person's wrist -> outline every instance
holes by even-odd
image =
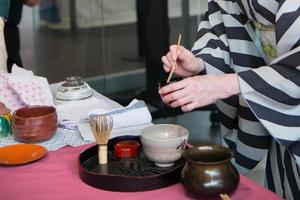
[[[200,58],[195,57],[194,64],[193,63],[195,71],[194,72],[195,75],[202,73],[205,69],[205,66],[203,60]]]
[[[240,94],[240,88],[237,74],[233,73],[235,74],[228,74],[222,75],[222,81],[220,81],[220,88],[222,88],[223,93],[221,98],[226,98],[231,96]]]

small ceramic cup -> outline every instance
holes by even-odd
[[[143,148],[143,150],[147,158],[155,163],[158,167],[169,167],[173,165],[175,161],[179,160],[182,156],[182,154],[185,149],[189,134],[189,131],[183,127],[178,125],[168,124],[161,124],[159,125],[153,125],[146,128],[142,130],[141,137],[141,141]]]
[[[132,140],[123,140],[125,141],[116,142],[118,143],[114,144],[114,155],[118,158],[133,158],[137,157],[137,156],[139,152],[140,143],[136,141]]]

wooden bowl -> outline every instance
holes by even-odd
[[[21,142],[29,143],[42,142],[47,140],[53,137],[57,129],[57,117],[56,108],[49,106],[31,106],[27,107],[24,107],[15,111],[12,121],[12,129],[13,135],[15,139]]]
[[[146,191],[158,189],[178,183],[180,180],[180,173],[186,161],[182,157],[180,160],[176,161],[174,165],[170,167],[158,167],[151,161],[146,158],[143,151],[143,147],[140,141],[140,136],[130,136],[126,135],[124,136],[120,136],[109,140],[107,145],[108,151],[108,161],[107,165],[99,165],[98,160],[98,146],[96,145],[89,148],[81,152],[79,156],[79,175],[81,180],[90,186],[104,190],[119,192],[133,192]],[[140,143],[140,151],[135,158],[121,159],[115,156],[113,152],[114,150],[114,145],[120,142],[129,140]]]

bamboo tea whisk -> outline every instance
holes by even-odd
[[[100,165],[105,164],[107,164],[107,143],[110,136],[113,125],[113,120],[111,116],[107,115],[97,115],[90,118],[90,125],[93,132],[93,134],[96,140],[96,142],[98,146],[98,160]]]

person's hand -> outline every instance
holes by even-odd
[[[39,0],[23,0],[23,3],[28,6],[32,7],[38,4],[39,2]]]
[[[8,113],[11,111],[5,106],[6,105],[0,102],[0,115],[3,115]]]
[[[163,63],[164,70],[167,72],[170,72],[173,64],[175,62],[177,62],[177,67],[175,73],[183,77],[187,77],[195,75],[204,70],[204,66],[203,61],[199,58],[195,57],[195,55],[190,51],[183,47],[184,46],[171,45],[170,47],[170,51],[164,56],[161,59]]]
[[[240,92],[237,76],[236,74],[224,74],[222,75],[204,75],[191,77],[184,79],[181,81],[170,84],[160,89],[159,92],[164,103],[169,105],[174,108],[177,107],[181,107],[182,111],[187,112],[195,109],[201,107],[214,103],[219,99],[226,98],[233,95],[239,94]]]

